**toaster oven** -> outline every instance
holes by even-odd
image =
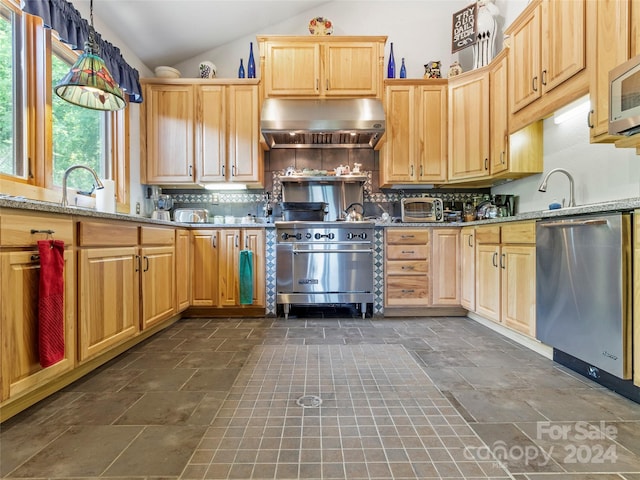
[[[430,197],[418,197],[416,198],[405,198],[401,200],[401,216],[402,222],[442,222],[444,217],[443,212],[443,204],[442,199]]]

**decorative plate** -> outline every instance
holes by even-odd
[[[308,27],[310,34],[319,36],[324,35],[331,35],[333,31],[333,25],[331,21],[323,17],[316,17],[310,20]]]
[[[199,68],[200,78],[210,79],[216,77],[217,70],[216,65],[209,61],[204,61],[199,64]]]

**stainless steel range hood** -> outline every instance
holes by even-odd
[[[261,130],[269,148],[374,148],[385,131],[385,118],[382,103],[378,99],[266,99],[263,104],[261,118]]]

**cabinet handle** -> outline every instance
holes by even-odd
[[[589,111],[587,115],[587,120],[588,128],[593,129],[594,127],[594,125],[592,119],[593,114],[595,113],[593,109]]]
[[[401,269],[404,270],[414,270],[415,267],[413,266],[402,266]]]
[[[188,175],[191,176],[193,175],[192,165],[189,165],[188,170]]]
[[[226,174],[225,169],[225,165],[222,165],[222,177],[225,177]]]
[[[506,268],[505,265],[506,261],[505,263],[506,257],[505,259],[505,254],[503,253],[500,258],[500,268],[504,269]]]
[[[43,233],[48,235],[52,235],[56,232],[54,230],[48,229],[45,230],[31,229],[30,232],[32,235],[35,234]]]
[[[423,175],[423,165],[420,165],[420,172],[419,176],[422,177]]]
[[[413,293],[416,291],[413,289],[402,289],[401,292],[404,293]]]
[[[413,177],[414,175],[414,167],[415,166],[411,165],[410,176]]]
[[[484,161],[484,169],[487,170],[488,170],[489,165],[488,160],[488,158],[485,158]]]
[[[245,236],[244,239],[244,248],[247,249],[248,249],[248,236]]]
[[[145,262],[145,267],[143,271],[143,272],[147,272],[149,269],[149,258],[146,256],[144,256]]]
[[[416,237],[412,234],[402,234],[401,237],[403,239],[408,239]]]
[[[414,251],[408,251],[402,250],[402,253],[405,254],[413,254],[416,252]]]
[[[494,267],[498,267],[497,261],[498,253],[496,252],[495,251],[492,257],[492,263]]]
[[[537,76],[534,76],[532,80],[532,90],[535,92],[537,92],[538,88],[537,87]]]
[[[505,153],[503,150],[500,155],[500,161],[503,166],[505,163],[504,159],[505,157]]]
[[[326,83],[326,89],[328,92],[330,88],[329,87],[329,81],[327,78]]]
[[[468,245],[469,247],[473,247],[472,241],[473,235],[469,235],[468,238]]]
[[[546,69],[542,71],[541,80],[542,85],[547,85],[547,81],[546,79],[547,75],[547,71]]]
[[[137,255],[135,256],[136,262],[135,272],[139,272],[141,268],[141,259],[140,255]]]
[[[235,236],[235,247],[238,248],[239,246],[239,236],[237,233]]]
[[[318,91],[319,89],[319,80],[320,79],[316,78],[315,86],[315,90]]]
[[[232,167],[232,171],[231,175],[232,177],[236,176],[236,167],[234,164]]]
[[[213,248],[217,248],[217,235],[212,235],[212,246]]]

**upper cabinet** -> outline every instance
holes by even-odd
[[[586,48],[586,0],[563,1],[547,0],[533,0],[505,32],[509,37],[506,43],[510,45],[509,62],[510,111],[512,115],[510,126],[512,132],[549,114],[561,106],[588,92]]]
[[[385,139],[381,151],[380,185],[385,186],[396,184],[430,184],[446,182],[447,148],[447,80],[403,80],[385,80],[385,98],[386,126]]]
[[[382,92],[385,36],[367,37],[339,36],[335,37],[273,36],[259,36],[261,74],[265,97],[382,97]]]
[[[588,50],[591,110],[589,118],[590,136],[592,142],[612,142],[620,139],[620,136],[612,136],[608,134],[609,109],[609,71],[620,64],[640,53],[638,46],[638,38],[640,31],[638,24],[640,20],[640,0],[600,0],[587,2],[587,13],[589,37]]]
[[[180,79],[174,80],[150,79],[145,82],[145,101],[142,105],[141,118],[141,175],[143,183],[162,185],[189,185],[211,182],[240,182],[259,188],[263,182],[263,164],[259,130],[259,93],[258,80],[212,80]]]

